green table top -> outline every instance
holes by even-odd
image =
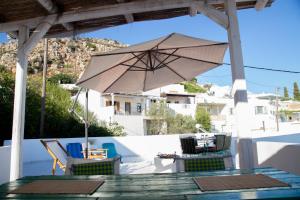
[[[195,200],[199,199],[203,200],[234,199],[300,199],[300,177],[283,171],[270,168],[263,168],[247,171],[236,170],[226,171],[199,172],[185,173],[161,174],[118,175],[102,176],[43,176],[25,177],[16,181],[5,184],[0,186],[0,199],[84,199],[141,199],[145,200],[150,199],[175,199],[173,200],[184,199]],[[204,176],[229,175],[242,174],[244,173],[261,173],[285,182],[291,185],[291,187],[285,188],[274,188],[256,189],[238,190],[211,192],[202,192],[192,180],[193,177]],[[20,195],[8,194],[8,192],[19,187],[20,185],[31,182],[35,180],[54,180],[52,179],[59,180],[84,179],[88,180],[97,179],[102,179],[106,181],[93,195],[42,195],[24,194]]]

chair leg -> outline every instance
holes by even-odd
[[[57,159],[54,159],[53,165],[52,168],[52,175],[55,175],[56,167],[57,163]]]

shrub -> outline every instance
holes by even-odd
[[[201,124],[204,129],[209,132],[211,131],[211,121],[209,113],[202,107],[199,105],[197,105],[196,111],[195,118],[197,122],[197,123]]]
[[[70,84],[75,83],[75,77],[71,75],[62,73],[54,75],[47,80],[50,82],[56,84]]]
[[[94,43],[88,42],[87,41],[86,46],[91,49],[97,50],[97,47]]]

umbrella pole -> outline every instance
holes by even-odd
[[[88,89],[86,89],[85,98],[85,115],[84,119],[85,127],[85,145],[86,143],[85,148],[85,157],[87,160],[88,156],[88,125],[89,127],[88,122]]]

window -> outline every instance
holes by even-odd
[[[120,102],[116,101],[114,101],[114,109],[116,114],[117,110],[119,113],[120,109]],[[106,101],[106,106],[112,106],[112,101]]]
[[[125,114],[130,115],[131,113],[131,103],[129,102],[125,102]]]
[[[142,107],[141,103],[137,103],[137,112],[140,113],[141,113],[142,109]]]
[[[255,113],[256,115],[263,114],[267,114],[266,107],[262,106],[256,106],[255,109]]]

